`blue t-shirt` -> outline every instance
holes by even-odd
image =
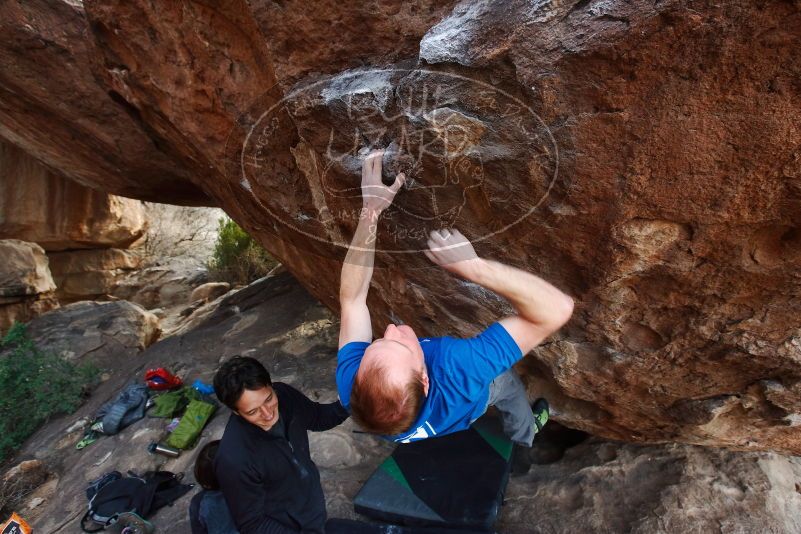
[[[462,339],[448,337],[430,338],[419,338],[423,351],[429,377],[429,391],[418,417],[408,432],[393,436],[382,436],[392,441],[405,443],[464,430],[485,411],[489,395],[489,384],[498,376],[510,368],[522,357],[522,353],[512,337],[501,324],[495,323],[474,338]],[[339,350],[336,378],[340,401],[346,409],[350,410],[350,394],[363,355],[370,342],[352,342],[345,345]]]

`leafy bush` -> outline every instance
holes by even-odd
[[[247,284],[268,274],[279,263],[268,254],[268,252],[230,218],[220,218],[219,223],[219,232],[209,267],[212,278],[229,282],[235,284]]]
[[[51,353],[39,350],[27,335],[25,324],[15,323],[0,342],[0,438],[0,463],[42,424],[55,415],[73,412],[79,407],[98,374],[98,370],[90,365],[77,366]]]

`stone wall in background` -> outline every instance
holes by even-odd
[[[8,239],[10,240],[0,240],[0,308],[0,334],[4,332],[16,321],[25,322],[45,312],[58,307],[58,302],[54,295],[56,287],[48,266],[48,259],[43,249],[34,243]]]
[[[184,286],[180,295],[160,286],[147,272],[138,277],[137,269],[157,265],[160,272],[170,272],[169,281],[189,273],[191,279],[205,281],[205,266],[211,256],[218,231],[218,221],[225,213],[217,208],[192,207],[143,202],[113,195],[85,187],[52,171],[11,144],[0,141],[0,238],[18,239],[36,243],[48,253],[50,272],[56,285],[54,296],[62,303],[89,300],[134,297],[129,290],[130,284],[148,288],[150,297],[137,299],[144,304],[154,307],[184,304],[194,286]],[[24,316],[34,315],[41,304],[36,304]]]
[[[106,192],[90,189],[53,172],[18,148],[0,140],[0,239],[14,238],[37,243],[47,251],[96,248],[127,248],[144,236],[147,226],[141,201],[110,195]]]
[[[148,227],[142,202],[113,195],[83,186],[52,171],[17,147],[0,140],[0,238],[22,240],[35,243],[46,251],[50,260],[50,270],[56,285],[54,295],[61,303],[105,298],[111,293],[119,278],[141,265],[141,255],[125,249],[142,243]],[[27,316],[36,315],[36,308],[30,308]]]
[[[122,278],[139,268],[142,263],[142,258],[138,253],[127,250],[112,248],[92,249],[49,253],[51,271],[57,287],[56,293],[60,302],[64,303],[82,300],[91,300],[105,297],[113,293],[117,285]]]

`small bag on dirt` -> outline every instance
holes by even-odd
[[[214,413],[216,407],[212,404],[202,401],[196,400],[192,400],[189,404],[177,427],[174,429],[167,440],[168,445],[176,448],[183,449],[191,448],[195,444],[203,429]]]
[[[173,389],[182,386],[183,383],[181,378],[171,373],[163,367],[153,369],[149,369],[145,374],[145,382],[150,389],[159,391]]]
[[[123,478],[123,475],[118,471],[112,471],[107,473],[106,473],[97,479],[90,482],[88,487],[86,489],[86,497],[90,502],[93,498],[102,487],[113,481]]]
[[[117,472],[110,473],[91,483],[87,490],[89,501],[89,509],[81,520],[82,531],[90,533],[99,532],[116,524],[123,514],[135,514],[144,518],[163,506],[171,503],[193,488],[193,484],[180,484],[180,477],[168,471],[148,472],[141,477],[135,475],[124,477]]]

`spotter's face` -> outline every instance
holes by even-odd
[[[236,404],[236,413],[252,424],[266,431],[270,429],[275,424],[279,417],[278,410],[278,400],[273,387],[266,386],[257,390],[252,390],[244,389],[239,399]]]

